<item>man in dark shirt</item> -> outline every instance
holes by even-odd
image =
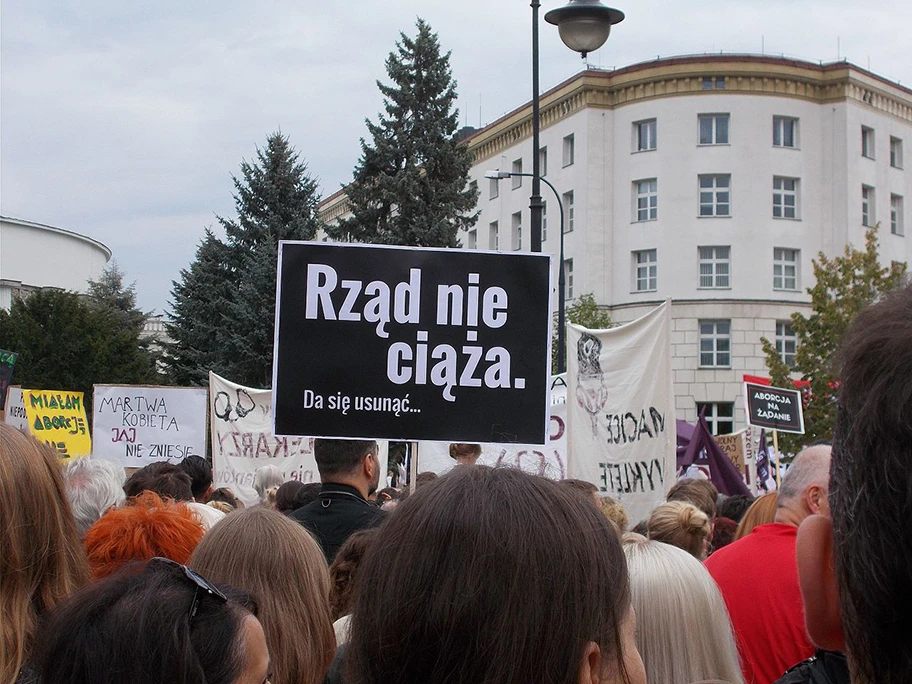
[[[327,562],[331,563],[339,549],[351,534],[361,529],[377,526],[386,514],[366,499],[378,489],[380,474],[377,441],[340,440],[336,439],[315,439],[314,444],[314,453],[322,484],[318,499],[292,513],[291,518],[299,522],[312,533],[324,552]]]

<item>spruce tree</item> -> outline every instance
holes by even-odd
[[[277,248],[279,240],[311,240],[319,230],[317,184],[285,136],[276,132],[270,136],[264,149],[258,149],[256,161],[241,163],[241,178],[233,177],[237,219],[218,218],[227,236],[223,242],[208,230],[190,269],[181,271],[181,282],[174,282],[172,320],[169,332],[174,341],[169,350],[168,366],[174,382],[202,385],[207,382],[208,371],[212,370],[235,382],[256,387],[268,387],[271,381],[277,258]]]
[[[476,221],[477,188],[469,185],[468,173],[473,160],[466,146],[458,143],[458,111],[453,107],[457,94],[449,63],[449,53],[441,54],[437,36],[423,20],[418,19],[416,36],[412,39],[401,32],[395,50],[386,59],[386,70],[392,84],[376,83],[384,97],[384,112],[377,123],[366,122],[372,142],[361,140],[362,154],[354,173],[354,180],[346,189],[351,208],[351,216],[326,230],[334,238],[366,243],[445,247],[458,247],[458,231],[470,228]]]

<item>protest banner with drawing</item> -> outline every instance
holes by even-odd
[[[298,480],[302,482],[319,482],[320,478],[314,457],[312,437],[278,437],[273,434],[271,426],[272,390],[251,388],[236,384],[210,371],[209,411],[212,449],[214,488],[228,487],[248,505],[256,504],[258,499],[252,485],[257,468],[266,465],[276,465],[283,473],[286,480]],[[387,467],[388,442],[379,441],[381,476],[385,475]]]
[[[672,383],[670,329],[670,304],[666,302],[634,322],[607,330],[591,330],[573,325],[568,326],[568,392],[569,476],[594,483],[601,493],[619,500],[625,507],[632,522],[645,518],[654,506],[662,502],[674,479],[676,446],[675,411]]]
[[[206,433],[207,390],[203,388],[189,388],[148,386],[95,385],[93,397],[93,456],[119,462],[124,468],[137,468],[159,461],[179,462],[188,455],[206,456]]]
[[[92,445],[89,433],[83,393],[60,390],[43,390],[23,389],[23,398],[30,431],[35,438],[53,447],[61,458],[80,457],[92,454]]]
[[[318,243],[280,242],[274,365],[274,432],[279,435],[317,434],[332,437],[545,444],[548,431],[551,275],[550,255]]]

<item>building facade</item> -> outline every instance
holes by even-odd
[[[912,249],[904,233],[912,214],[912,172],[904,169],[904,146],[912,144],[912,91],[847,63],[819,64],[766,56],[713,55],[661,59],[612,71],[586,70],[543,94],[541,101],[541,166],[543,176],[555,186],[564,208],[563,228],[556,195],[544,184],[543,250],[554,254],[557,269],[562,232],[567,298],[591,292],[617,323],[632,321],[665,299],[672,299],[674,383],[678,417],[693,422],[703,406],[714,431],[727,432],[744,426],[742,375],[767,375],[760,338],[773,339],[787,358],[797,343],[788,320],[794,311],[809,312],[813,260],[820,251],[832,258],[850,244],[862,248],[866,227],[880,223],[881,263],[908,262]],[[487,179],[489,170],[528,173],[532,171],[531,106],[529,102],[467,138],[476,160],[470,175],[480,190],[478,223],[463,238],[465,249],[529,250],[531,178]],[[338,193],[324,202],[324,215],[330,219],[344,213],[344,195]]]

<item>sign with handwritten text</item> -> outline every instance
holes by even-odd
[[[23,399],[30,431],[35,438],[53,447],[61,458],[85,456],[92,453],[92,445],[89,433],[83,393],[58,390],[43,390],[23,389]]]
[[[140,386],[94,385],[93,422],[94,456],[118,462],[125,467],[141,467],[159,461],[178,462],[191,455],[206,456],[206,436],[207,390],[203,388]]]
[[[329,437],[440,440],[475,442],[546,444],[549,414],[551,268],[549,255],[340,244],[280,242],[273,394],[274,432],[278,435],[316,435]]]

